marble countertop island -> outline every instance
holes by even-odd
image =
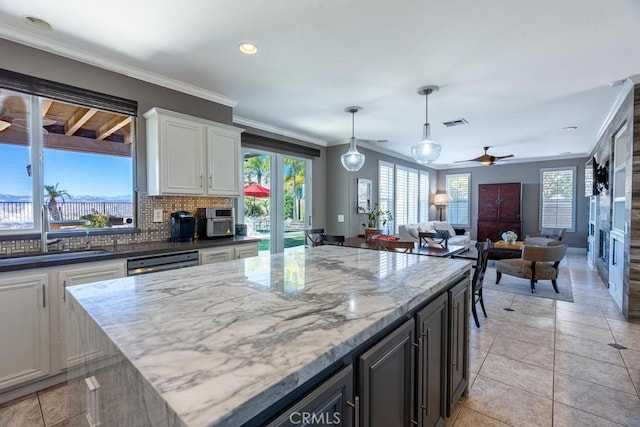
[[[68,291],[135,369],[154,389],[180,423],[186,426],[239,426],[264,410],[405,314],[422,304],[456,278],[468,272],[471,263],[465,261],[343,247],[323,246],[312,248],[296,248],[282,253],[71,287]]]

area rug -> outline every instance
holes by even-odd
[[[483,283],[483,288],[488,289],[523,294],[544,298],[573,302],[573,295],[569,269],[565,262],[560,264],[557,282],[559,293],[555,293],[551,281],[547,280],[541,280],[535,285],[536,292],[532,294],[529,280],[515,277],[503,274],[499,285],[495,284],[496,278],[495,261],[490,261],[486,271]]]

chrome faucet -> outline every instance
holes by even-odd
[[[55,239],[49,240],[48,237],[49,228],[48,213],[46,206],[43,205],[41,214],[41,253],[48,253],[48,246],[54,244],[60,243],[63,239]]]

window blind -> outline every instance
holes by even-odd
[[[450,201],[447,207],[447,220],[450,224],[465,227],[470,227],[470,174],[454,174],[446,176],[447,193],[450,197]]]
[[[418,222],[418,174],[417,170],[407,168],[400,166],[396,166],[396,192],[395,233],[399,232],[397,228],[401,225]]]
[[[381,161],[379,163],[379,182],[378,207],[383,210],[386,211],[394,212],[394,164]],[[395,220],[394,217],[394,221],[387,222],[387,226],[390,230]]]
[[[541,169],[541,228],[564,228],[568,230],[574,230],[575,202],[575,168],[568,168],[564,169]]]
[[[419,200],[418,204],[419,214],[419,222],[427,222],[429,217],[429,198],[430,194],[429,183],[429,172],[419,171]]]

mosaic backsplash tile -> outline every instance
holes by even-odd
[[[170,236],[169,222],[170,214],[175,211],[184,210],[195,214],[198,208],[213,206],[227,208],[233,207],[233,197],[204,197],[182,196],[149,196],[145,193],[138,193],[138,219],[137,226],[140,230],[140,234],[128,234],[93,236],[90,233],[88,238],[84,235],[76,237],[62,238],[60,243],[49,246],[51,250],[62,250],[65,244],[72,250],[84,248],[88,239],[91,246],[100,247],[121,244],[141,243],[146,242],[167,240]],[[0,241],[0,256],[6,256],[34,252],[40,252],[41,248],[40,238],[35,240],[18,240]],[[163,223],[153,223],[153,214],[155,209],[163,209]]]

